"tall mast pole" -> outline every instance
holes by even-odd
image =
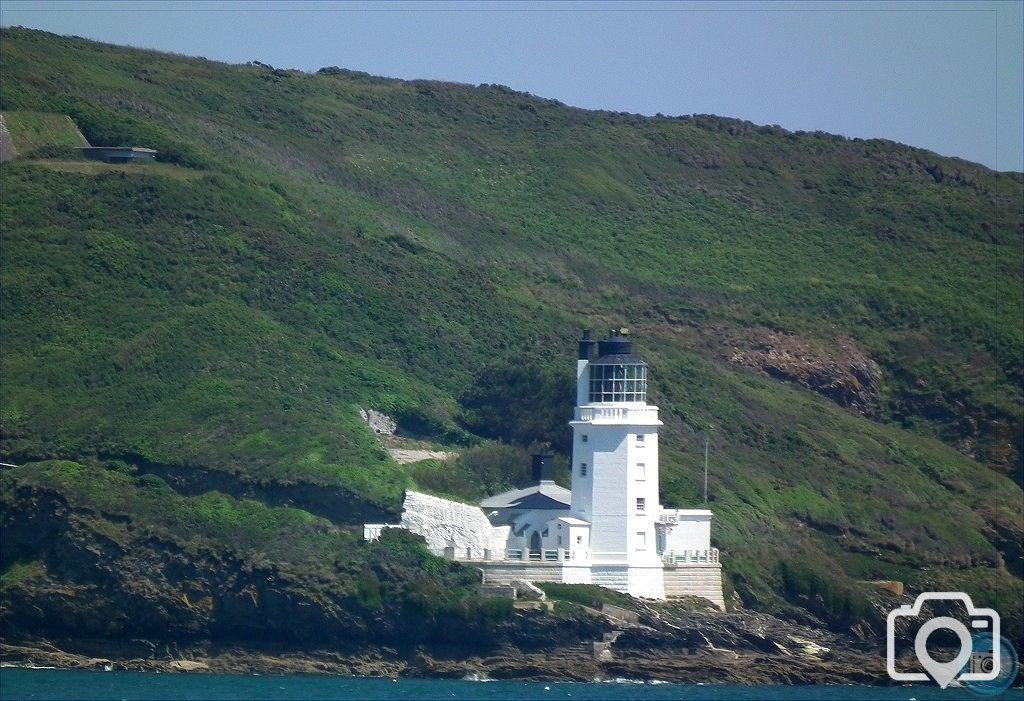
[[[708,499],[708,462],[709,444],[709,440],[706,436],[705,443],[704,468],[704,487],[703,491],[704,503],[706,506]]]

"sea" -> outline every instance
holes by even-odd
[[[38,700],[69,701],[126,700],[153,701],[190,700],[334,700],[420,700],[483,699],[487,700],[570,699],[574,701],[640,699],[644,701],[675,700],[698,701],[926,701],[987,698],[962,688],[941,689],[937,686],[870,687],[862,686],[742,686],[719,684],[683,684],[618,680],[590,683],[415,679],[411,678],[390,679],[303,675],[277,676],[193,674],[10,668],[0,668],[0,701]],[[990,698],[1024,700],[1024,691],[1018,688]]]

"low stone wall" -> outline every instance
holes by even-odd
[[[665,596],[669,598],[687,596],[695,596],[707,599],[721,609],[725,608],[720,564],[690,565],[674,567],[666,567],[663,571]],[[577,569],[561,563],[503,561],[474,561],[464,563],[484,571],[483,582],[487,585],[513,585],[517,579],[532,582],[554,582],[573,581],[573,577],[566,577],[567,571]],[[612,567],[605,570],[595,567],[591,583],[617,589],[627,582],[625,570],[615,571]]]
[[[616,567],[596,565],[592,567],[591,576],[591,580],[592,584],[623,592],[628,591],[629,583],[628,570],[625,565]]]
[[[896,596],[904,596],[904,582],[891,580],[875,580],[873,581],[862,581],[860,583],[872,586],[890,593]]]
[[[639,615],[634,611],[613,605],[608,603],[604,603],[601,608],[602,613],[628,623],[633,624],[639,624],[640,620]]]
[[[485,598],[504,598],[513,600],[517,598],[517,592],[515,587],[511,585],[497,584],[488,584],[480,587],[479,594]]]
[[[563,566],[559,563],[523,562],[502,561],[498,562],[486,562],[478,561],[464,563],[478,568],[484,571],[484,583],[490,585],[506,584],[511,585],[517,580],[525,580],[531,582],[561,582],[563,578]]]
[[[664,589],[667,597],[696,596],[708,599],[722,610],[725,610],[725,605],[722,584],[722,574],[720,564],[689,564],[684,566],[674,567],[666,567],[664,571]]]

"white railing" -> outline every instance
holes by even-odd
[[[669,565],[712,564],[720,564],[719,551],[716,547],[708,549],[687,550],[675,551],[666,551],[662,556],[663,561]]]
[[[378,539],[384,529],[395,528],[405,528],[399,524],[385,524],[364,524],[364,531],[363,536],[365,541],[374,541]]]
[[[573,551],[559,548],[557,549],[531,550],[525,549],[508,549],[506,552],[506,559],[512,561],[539,562],[562,562],[586,558],[586,552],[581,550]]]
[[[699,521],[709,521],[713,512],[706,509],[667,509],[661,508],[656,521],[660,524],[666,524],[671,525],[686,521],[688,522]]]
[[[449,546],[442,551],[443,556],[447,558],[461,561],[476,560],[490,561],[506,559],[506,551],[503,549],[498,550],[474,548],[470,547],[455,547]]]
[[[633,421],[644,423],[658,421],[658,409],[654,407],[624,407],[620,406],[604,407],[594,406],[590,407],[576,407],[575,417],[577,421]]]

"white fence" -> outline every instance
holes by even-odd
[[[378,539],[384,529],[391,528],[404,528],[399,524],[388,524],[364,524],[363,537],[365,541],[374,541]]]
[[[719,557],[719,551],[716,547],[711,549],[697,550],[667,551],[662,554],[662,558],[666,565],[684,566],[690,564],[717,564],[720,562]]]
[[[490,550],[482,549],[447,547],[443,554],[446,558],[462,561],[478,560],[487,561],[500,561],[546,563],[569,562],[575,560],[586,560],[589,556],[589,552],[583,551],[576,552],[561,548],[557,549],[532,550],[524,549]]]

